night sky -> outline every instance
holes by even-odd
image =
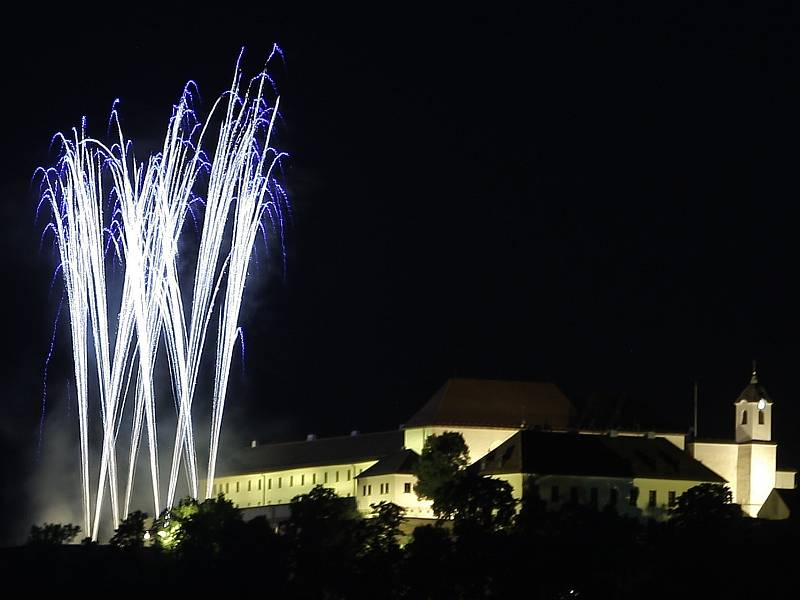
[[[630,424],[685,430],[691,426],[693,380],[699,382],[701,435],[733,437],[733,401],[748,382],[752,358],[775,403],[773,437],[779,441],[779,463],[800,468],[797,292],[796,279],[800,144],[800,15],[784,10],[643,9],[634,3],[606,11],[574,5],[537,11],[320,13],[164,17],[159,14],[92,20],[49,13],[6,22],[2,38],[2,176],[0,183],[3,302],[0,424],[3,536],[17,536],[38,515],[29,503],[47,468],[46,451],[38,450],[44,365],[62,286],[48,290],[56,258],[50,241],[38,249],[44,221],[35,222],[36,190],[30,183],[35,167],[52,161],[49,138],[88,117],[90,133],[103,138],[112,101],[118,97],[126,134],[148,151],[156,144],[186,79],[198,81],[202,114],[227,87],[240,46],[246,47],[244,70],[255,75],[275,41],[285,50],[285,64],[273,70],[283,98],[279,145],[291,154],[284,173],[294,214],[287,230],[287,269],[274,256],[253,267],[242,316],[246,340],[245,365],[235,356],[223,435],[224,449],[256,438],[263,442],[398,427],[450,376],[557,381],[576,404],[623,399]],[[62,424],[76,424],[66,395],[71,365],[68,325],[63,318],[48,376],[48,404],[41,446],[76,439]]]

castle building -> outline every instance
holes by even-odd
[[[587,504],[597,509],[611,507],[620,515],[642,518],[664,519],[684,491],[702,483],[726,483],[723,478],[664,438],[632,435],[590,435],[577,432],[551,432],[526,429],[520,431],[478,461],[475,466],[481,474],[504,479],[511,484],[514,496],[518,498],[535,491],[550,509],[557,509],[566,503]]]
[[[730,486],[734,499],[748,515],[756,517],[773,489],[794,489],[794,471],[776,468],[777,444],[771,440],[772,402],[753,371],[750,383],[735,402],[735,438],[731,440],[704,440],[687,438],[687,433],[579,430],[569,428],[574,416],[573,406],[556,384],[548,383],[450,378],[399,430],[319,439],[310,435],[306,441],[252,446],[228,458],[214,481],[214,494],[224,494],[249,515],[264,514],[277,521],[288,517],[290,500],[320,484],[333,489],[340,497],[351,498],[357,509],[366,515],[377,501],[392,501],[405,509],[407,519],[434,519],[430,501],[419,498],[414,492],[415,468],[427,436],[452,431],[462,434],[468,448],[471,469],[509,482],[516,498],[535,492],[553,510],[570,501],[602,508],[611,505],[621,514],[646,518],[665,519],[681,494],[699,483],[721,483]],[[769,514],[782,514],[788,511],[778,507]],[[780,497],[769,505],[779,507]]]
[[[752,517],[756,517],[773,489],[794,489],[796,470],[777,469],[777,444],[772,438],[773,403],[763,386],[759,382],[757,373],[754,366],[750,382],[739,395],[734,404],[734,426],[735,436],[733,440],[692,440],[686,448],[692,456],[722,476],[731,490],[734,502],[741,505],[743,510]]]

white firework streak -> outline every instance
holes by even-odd
[[[155,233],[148,226],[153,206],[154,174],[155,160],[151,158],[145,170],[132,159],[130,167],[124,138],[117,119],[119,142],[116,155],[111,151],[106,165],[114,183],[120,224],[120,244],[125,260],[125,274],[119,319],[120,323],[114,363],[114,391],[119,393],[128,356],[132,332],[136,332],[136,354],[138,361],[134,430],[141,426],[141,415],[144,414],[147,429],[154,508],[159,508],[157,435],[152,377],[157,341],[157,319],[154,315],[159,283],[148,262],[153,253]],[[129,493],[133,483],[133,472],[140,437],[138,433],[131,438],[131,451],[125,500],[125,511],[129,506]],[[96,539],[102,506],[102,491],[99,489],[92,536]],[[104,439],[113,454],[117,432],[108,428]],[[117,492],[113,490],[112,501]]]
[[[68,157],[74,149],[69,140],[59,135],[64,154],[59,162],[59,169],[52,168],[43,171],[42,186],[43,190],[40,204],[49,203],[54,220],[46,227],[54,232],[61,259],[61,269],[66,288],[69,308],[73,351],[73,361],[77,394],[80,447],[80,467],[84,530],[89,531],[91,504],[89,488],[88,449],[88,372],[86,274],[84,261],[80,250],[79,233],[75,213],[77,208],[73,200],[73,182],[69,174],[71,162]],[[79,144],[77,131],[75,145]]]
[[[212,163],[207,163],[201,146],[207,129],[195,120],[188,83],[172,115],[161,152],[140,164],[129,152],[115,109],[112,114],[119,142],[110,148],[74,130],[74,141],[58,135],[62,148],[57,168],[43,170],[41,204],[48,203],[54,219],[47,227],[56,237],[69,306],[78,407],[84,527],[97,539],[107,484],[113,525],[116,529],[120,517],[116,446],[131,380],[136,375],[127,479],[122,514],[129,511],[142,429],[146,426],[154,510],[161,511],[156,409],[153,376],[161,334],[164,338],[178,419],[165,505],[173,505],[182,456],[192,496],[198,497],[198,467],[192,421],[192,407],[205,341],[217,294],[224,292],[219,314],[206,497],[212,490],[227,386],[249,260],[265,216],[282,235],[285,194],[272,175],[283,154],[269,147],[279,102],[271,109],[264,99],[266,70],[253,80],[243,98],[238,97],[241,76],[238,60],[231,89],[215,103],[211,116],[228,96]],[[193,193],[200,173],[210,171],[204,218],[196,262],[190,320],[187,324],[178,271],[178,245],[188,212],[199,198]],[[88,421],[88,340],[91,333],[96,362],[103,435],[98,481],[94,504],[90,493]],[[124,265],[124,279],[115,332],[109,321],[106,250],[113,245],[116,258]],[[106,224],[103,191],[103,177],[110,179],[114,207]],[[222,251],[226,230],[230,230],[230,248]]]
[[[257,92],[250,105],[246,96],[243,106],[249,109],[245,119],[240,119],[236,123],[241,140],[237,146],[235,155],[239,174],[236,184],[237,188],[231,247],[228,259],[227,285],[219,321],[213,399],[212,423],[207,480],[206,499],[212,496],[217,454],[231,361],[236,340],[239,331],[238,320],[249,262],[264,213],[272,208],[278,216],[282,214],[281,205],[270,192],[270,185],[273,181],[272,172],[284,154],[276,151],[269,146],[279,103],[277,98],[274,109],[264,109],[263,92],[266,77],[263,73],[258,82]],[[266,133],[263,148],[258,147],[258,134],[265,127]]]

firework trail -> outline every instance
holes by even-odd
[[[59,302],[48,352],[46,357],[44,366],[43,385],[41,412],[37,444],[36,457],[37,464],[40,459],[44,426],[46,409],[47,393],[47,379],[49,364],[53,355],[58,325],[61,315],[63,304],[63,296]]]
[[[55,167],[41,170],[42,190],[40,206],[48,205],[52,218],[46,229],[55,235],[69,313],[78,409],[84,526],[96,540],[107,492],[113,527],[129,510],[142,436],[146,434],[153,504],[156,514],[174,502],[181,466],[186,472],[192,497],[199,496],[199,474],[192,420],[194,397],[209,326],[216,312],[218,322],[205,497],[211,495],[232,355],[240,329],[238,321],[250,259],[258,232],[276,231],[283,245],[283,216],[288,200],[274,173],[284,155],[270,146],[277,114],[278,97],[271,107],[264,96],[270,79],[265,69],[239,94],[242,78],[238,61],[230,90],[216,101],[205,124],[200,123],[192,107],[192,82],[188,83],[171,115],[161,151],[138,163],[122,130],[115,106],[110,119],[117,139],[111,147],[85,135],[85,123],[68,138],[59,134],[60,155]],[[161,491],[154,371],[162,338],[165,346],[174,404],[178,413],[166,494]],[[189,310],[185,307],[178,266],[178,249],[188,212],[196,219],[196,204],[204,207]],[[102,430],[101,452],[95,495],[90,490],[89,439],[89,349],[94,353]],[[116,447],[132,382],[131,428],[125,491],[120,508]],[[108,289],[114,263],[122,265],[122,294],[112,310]],[[212,119],[224,110],[211,160],[202,148]],[[202,177],[208,177],[205,195],[198,190]],[[276,46],[267,62],[280,52]]]

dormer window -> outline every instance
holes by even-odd
[[[742,425],[746,425],[748,421],[747,418],[747,412],[745,409],[742,413],[742,419],[741,423]]]

